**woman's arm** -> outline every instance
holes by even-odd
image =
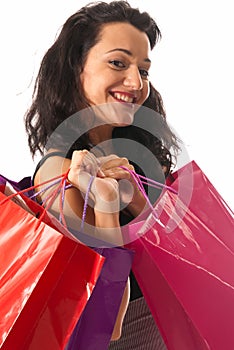
[[[93,184],[91,188],[90,197],[90,205],[87,209],[86,222],[85,230],[87,227],[88,233],[92,234],[99,238],[105,239],[109,242],[114,243],[118,245],[122,245],[122,236],[119,221],[119,191],[118,182],[114,179],[103,177],[103,173],[99,171],[99,163],[86,151],[75,151],[71,160],[60,157],[52,157],[47,160],[35,178],[35,184],[38,184],[53,177],[65,172],[69,169],[68,179],[74,187],[65,191],[64,214],[67,224],[73,228],[79,230],[83,210],[84,198],[88,185],[91,176],[96,174]],[[122,324],[127,308],[129,300],[129,281],[125,289],[111,339],[116,340],[120,337],[121,333]],[[57,217],[59,214],[59,204],[56,200],[52,207],[52,211]],[[50,193],[47,191],[42,197],[46,196]]]
[[[118,183],[115,179],[107,178],[96,178],[91,188],[91,194],[93,198],[94,204],[95,222],[95,226],[100,236],[103,237],[103,231],[107,231],[108,236],[112,236],[112,244],[114,241],[118,245],[122,245],[122,238],[119,220],[119,192]],[[128,279],[124,292],[117,317],[112,335],[111,340],[118,340],[121,335],[123,320],[128,306],[130,295],[130,283]],[[75,164],[79,164],[80,160],[80,153],[75,153],[72,159],[71,168],[69,175],[69,180],[74,185],[78,187],[81,181],[86,182],[82,179],[78,180],[80,173],[80,169],[72,165]],[[86,174],[82,175],[86,177]]]

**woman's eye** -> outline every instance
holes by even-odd
[[[117,68],[125,68],[125,64],[122,62],[118,60],[113,60],[109,61],[110,64]]]
[[[143,69],[139,69],[140,75],[144,78],[148,78],[149,76],[149,72],[147,70]]]

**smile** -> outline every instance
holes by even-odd
[[[110,94],[117,100],[122,102],[131,103],[135,103],[136,99],[136,97],[132,95],[120,92],[111,92]]]

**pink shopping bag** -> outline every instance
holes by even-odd
[[[233,329],[234,319],[234,230],[233,213],[206,176],[194,160],[173,174],[170,185],[177,193],[165,189],[154,207],[154,212],[158,219],[151,212],[145,220],[132,222],[128,227],[129,242],[126,246],[135,252],[132,268],[146,300],[169,350],[218,350],[222,349],[229,350],[234,349],[234,334]]]

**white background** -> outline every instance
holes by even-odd
[[[152,53],[153,66],[151,72],[151,79],[162,95],[165,105],[169,123],[174,129],[184,142],[190,159],[194,159],[203,170],[224,199],[233,208],[234,203],[233,188],[233,131],[232,122],[234,115],[233,98],[234,72],[234,61],[233,42],[234,26],[232,4],[232,0],[199,0],[195,1],[183,0],[130,0],[131,4],[149,12],[157,22],[162,33],[162,39]],[[68,16],[69,16],[88,1],[80,1],[51,0],[45,1],[17,0],[6,2],[1,7],[0,22],[1,56],[0,63],[1,120],[0,153],[0,173],[14,180],[18,180],[33,173],[35,165],[32,160],[28,149],[23,120],[24,113],[29,105],[33,89],[33,83],[42,57],[45,51],[53,42],[57,32]]]

